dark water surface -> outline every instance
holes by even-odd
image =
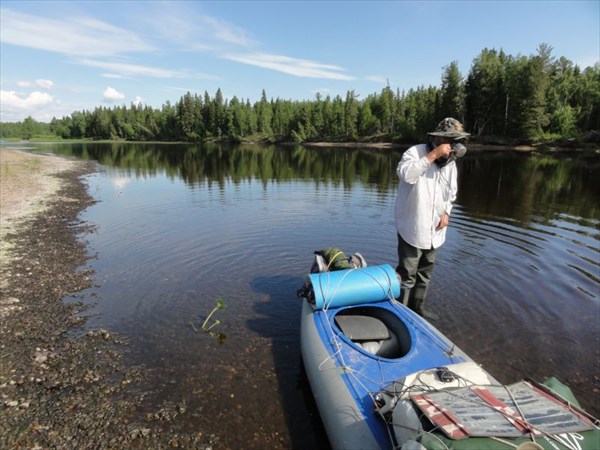
[[[360,251],[370,264],[396,263],[393,205],[397,183],[395,168],[402,153],[394,151],[244,146],[233,147],[162,144],[48,144],[37,146],[39,150],[99,161],[102,171],[88,178],[91,194],[100,201],[83,213],[83,219],[97,226],[97,232],[87,236],[97,287],[83,293],[83,300],[95,303],[88,326],[111,329],[128,337],[127,363],[152,368],[144,404],[139,405],[136,420],[143,421],[146,411],[156,411],[165,401],[186,402],[188,412],[180,417],[187,432],[216,433],[227,448],[313,448],[326,446],[301,367],[299,344],[300,301],[295,293],[309,268],[313,251],[334,245],[350,252]],[[459,193],[446,243],[440,250],[427,304],[443,318],[434,325],[501,381],[510,383],[527,376],[541,381],[552,374],[570,386],[587,410],[598,416],[600,379],[600,156],[574,155],[543,156],[534,154],[469,152],[459,165]],[[222,322],[213,329],[225,335],[225,342],[197,331],[218,297],[228,305],[213,316]]]

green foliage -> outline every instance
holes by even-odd
[[[361,105],[359,108],[358,121],[358,132],[360,136],[370,136],[375,134],[379,131],[381,127],[381,123],[379,119],[373,114],[373,96],[369,96]]]
[[[462,75],[459,70],[457,61],[453,61],[450,65],[446,66],[443,73],[440,100],[440,109],[437,117],[441,120],[446,117],[454,117],[464,122],[465,102],[465,86]]]
[[[222,298],[218,297],[216,300],[216,305],[206,318],[202,325],[202,329],[204,332],[208,332],[215,326],[221,324],[220,320],[216,319],[210,326],[207,326],[210,319],[215,312],[221,309],[224,309],[226,306]]]
[[[456,60],[443,68],[441,87],[423,86],[406,91],[392,90],[389,86],[360,100],[352,89],[346,95],[322,98],[318,93],[313,101],[269,100],[264,89],[259,101],[253,104],[234,97],[230,100],[224,99],[220,88],[212,98],[207,91],[204,95],[188,92],[173,105],[168,102],[159,109],[139,105],[123,106],[112,108],[98,107],[91,111],[77,111],[61,119],[54,118],[49,124],[38,123],[30,117],[19,123],[1,123],[0,137],[26,139],[42,135],[51,135],[65,139],[103,139],[141,141],[200,141],[221,140],[237,142],[248,140],[309,142],[314,141],[364,141],[378,139],[409,143],[423,140],[441,118],[450,116],[458,118],[473,135],[517,139],[557,134],[564,138],[574,137],[583,132],[600,129],[600,63],[582,70],[566,58],[553,58],[551,45],[541,43],[536,54],[528,57],[506,55],[502,50],[484,49],[474,60],[466,78],[461,74]]]
[[[40,135],[50,135],[55,134],[52,129],[51,124],[35,121],[30,115],[21,122],[8,122],[0,123],[0,138],[5,139],[11,138],[19,140],[30,140],[32,137]]]
[[[505,111],[509,97],[506,91],[507,67],[507,59],[503,52],[499,53],[495,50],[484,49],[474,61],[465,84],[465,111],[466,115],[465,122],[474,135],[495,135],[506,134]]]

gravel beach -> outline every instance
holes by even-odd
[[[87,258],[85,236],[94,229],[78,219],[80,212],[93,203],[83,177],[97,170],[95,164],[0,148],[0,449],[43,449],[190,448],[199,449],[220,448],[217,437],[204,435],[201,431],[181,433],[176,418],[186,413],[186,404],[166,402],[155,412],[140,418],[135,409],[143,400],[146,368],[124,368],[121,357],[128,343],[107,329],[87,329],[84,304],[62,300],[94,284],[94,274],[86,265]]]

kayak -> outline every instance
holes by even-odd
[[[305,370],[332,449],[471,450],[499,449],[540,450],[598,450],[600,446],[600,422],[581,409],[568,388],[554,378],[543,384],[524,379],[508,386],[504,386],[427,321],[397,301],[401,286],[394,270],[389,264],[328,272],[309,274],[297,295],[302,296],[301,351]]]

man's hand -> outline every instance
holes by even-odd
[[[439,145],[426,155],[430,163],[433,163],[436,159],[440,158],[449,157],[452,150],[451,143],[442,143]]]
[[[436,230],[440,230],[448,226],[450,218],[450,217],[446,212],[441,218]]]

